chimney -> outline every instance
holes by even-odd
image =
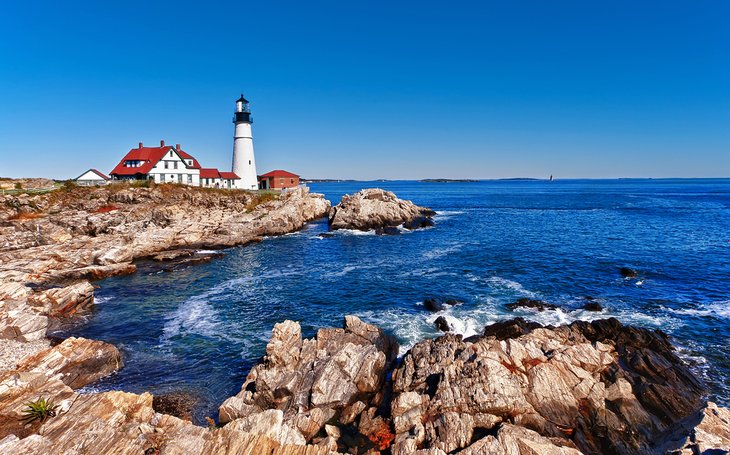
[[[139,147],[140,149],[143,148],[143,142],[139,142]]]
[[[164,147],[165,146],[165,142],[166,141],[162,140],[160,142],[160,147]]]
[[[179,152],[180,150],[180,144],[176,144],[175,146],[175,150]]]

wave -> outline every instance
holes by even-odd
[[[455,244],[441,248],[435,248],[429,251],[425,252],[422,256],[427,259],[434,259],[449,255],[449,254],[457,252],[463,248],[463,244]]]
[[[112,297],[108,296],[102,297],[98,296],[94,296],[93,299],[94,304],[96,305],[100,305],[112,300]]]
[[[683,308],[679,309],[663,307],[662,308],[675,314],[687,316],[702,317],[713,317],[726,319],[730,318],[730,300],[721,301],[712,303],[699,308]]]
[[[508,289],[516,292],[521,295],[528,297],[535,298],[539,296],[539,294],[528,290],[523,287],[519,282],[511,280],[497,276],[492,276],[485,279],[485,282],[491,287],[500,289]]]

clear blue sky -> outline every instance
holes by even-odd
[[[624,1],[616,2],[564,1],[484,2],[378,1],[92,2],[10,1],[0,16],[0,175],[70,178],[93,166],[107,173],[138,141],[180,143],[206,166],[230,169],[233,103],[241,91],[252,101],[254,140],[259,173],[280,167],[312,178],[547,177],[730,177],[730,1]]]

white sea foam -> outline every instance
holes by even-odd
[[[518,282],[497,276],[492,276],[485,279],[486,283],[491,287],[501,289],[509,289],[514,291],[522,295],[533,298],[538,297],[538,294],[533,292],[526,289]]]
[[[209,302],[209,292],[200,296],[195,296],[190,298],[184,302],[172,313],[166,316],[166,321],[163,328],[162,341],[166,341],[178,335],[190,335],[194,334],[206,337],[228,339],[230,331],[221,320],[218,313]]]
[[[436,215],[434,218],[437,220],[446,220],[455,217],[464,213],[463,211],[450,211],[447,210],[443,211],[436,211]]]
[[[111,300],[113,298],[111,297],[102,297],[94,296],[93,300],[95,305],[100,305],[105,303]]]
[[[208,250],[202,249],[200,250],[195,251],[196,254],[206,255],[207,254],[215,254],[220,252],[216,250]]]
[[[440,248],[435,248],[423,253],[423,257],[427,259],[434,259],[449,255],[449,254],[457,252],[463,247],[463,244],[454,244]]]
[[[712,303],[699,308],[680,308],[682,309],[663,308],[675,314],[699,317],[705,317],[730,318],[730,300],[726,300]]]

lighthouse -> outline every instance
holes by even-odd
[[[254,154],[251,126],[252,122],[249,102],[242,95],[236,102],[236,108],[233,119],[234,126],[234,142],[233,149],[232,170],[240,179],[238,187],[241,189],[253,190],[258,189],[258,182]]]

